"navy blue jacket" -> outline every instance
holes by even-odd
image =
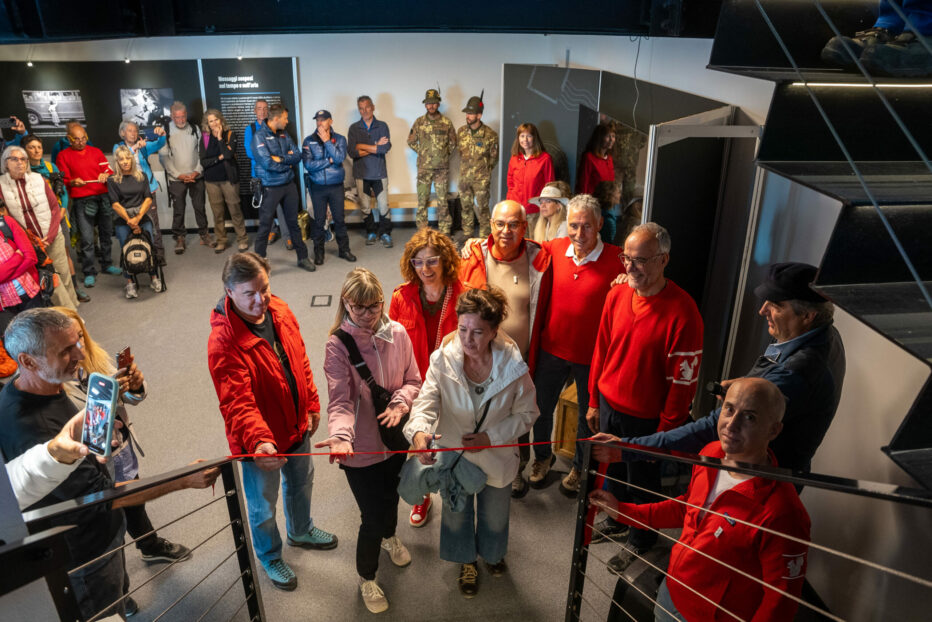
[[[367,131],[364,121],[360,119],[349,127],[347,138],[347,148],[348,154],[353,160],[353,177],[358,180],[378,180],[387,178],[386,154],[391,148],[389,127],[386,123],[374,118],[370,127]],[[384,145],[377,146],[376,153],[360,158],[357,148],[357,144],[373,145],[384,136],[390,140]]]
[[[331,141],[323,143],[316,131],[304,139],[302,147],[302,156],[304,168],[306,172],[306,182],[307,186],[342,184],[345,177],[343,165],[347,152],[347,141],[343,136],[331,131]]]
[[[254,158],[255,170],[255,176],[259,178],[264,186],[268,187],[281,186],[291,182],[294,178],[293,166],[298,164],[301,160],[301,154],[291,138],[285,131],[274,132],[265,124],[254,132],[251,144],[251,150]],[[275,162],[270,156],[281,156],[282,162]]]

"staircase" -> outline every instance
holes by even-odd
[[[708,68],[777,82],[757,157],[758,165],[841,201],[844,205],[824,255],[814,287],[837,305],[932,368],[932,306],[915,276],[932,292],[932,172],[863,74],[825,65],[820,58],[821,47],[835,34],[813,0],[760,0],[765,16],[755,0],[728,0],[724,1]],[[883,451],[920,484],[932,490],[932,378],[924,386],[893,438]],[[932,153],[932,125],[929,121],[932,77],[912,80],[876,77],[879,89],[926,156]],[[846,35],[871,27],[875,20],[876,0],[823,0],[820,4],[839,32]],[[909,270],[890,234],[892,229],[916,272]],[[823,111],[848,152],[847,157],[823,118]],[[783,46],[771,30],[775,27]],[[787,59],[787,50],[798,68]]]

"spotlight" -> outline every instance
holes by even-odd
[[[129,58],[127,56],[124,60],[125,63],[128,64],[131,62]]]
[[[241,61],[244,58],[241,55],[239,56],[237,56],[237,60]]]
[[[32,61],[27,61],[27,67],[33,67],[33,65]]]

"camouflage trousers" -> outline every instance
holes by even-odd
[[[489,205],[490,195],[490,177],[464,177],[459,180],[459,195],[462,211],[462,219],[463,229],[467,238],[473,237],[475,224],[478,216],[479,230],[479,237],[486,238],[491,234]]]
[[[418,204],[416,210],[416,224],[419,229],[428,226],[428,205],[432,182],[437,196],[437,214],[439,231],[447,235],[451,235],[452,219],[449,213],[447,197],[449,182],[449,169],[418,169],[417,178],[417,190]]]

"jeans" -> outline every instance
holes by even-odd
[[[131,231],[130,227],[120,217],[115,223],[115,233],[119,242],[121,257],[122,259],[122,248],[126,243],[130,235]],[[141,229],[149,234],[149,241],[153,244],[153,230],[152,223],[146,218],[139,223]],[[158,275],[157,262],[153,247],[153,268],[150,272],[150,275]],[[126,279],[131,279],[133,276],[124,269],[123,276]]]
[[[349,251],[349,241],[344,218],[344,193],[342,184],[330,184],[326,185],[310,185],[310,194],[313,208],[314,224],[312,236],[316,248],[325,244],[325,228],[328,204],[333,221],[334,233],[340,252]]]
[[[364,192],[363,188],[364,184],[362,179],[357,180],[357,193],[360,199],[360,210],[363,216],[367,234],[371,234],[375,233],[379,236],[386,234],[391,234],[392,228],[391,215],[388,202],[388,179],[384,178],[380,180],[382,184],[382,190],[375,198],[377,206],[378,220],[378,227],[376,224],[371,205],[372,197]]]
[[[619,437],[633,437],[656,433],[660,419],[646,419],[625,414],[613,409],[600,394],[600,431],[611,433]],[[636,461],[629,463],[620,462],[610,464],[607,469],[607,475],[623,482],[627,482],[654,491],[660,491],[661,483],[661,462]],[[612,493],[619,501],[641,504],[658,502],[660,498],[655,495],[634,489],[622,483],[606,480],[605,489]],[[657,533],[649,530],[630,527],[628,543],[635,548],[643,550],[651,548],[656,542],[658,537]]]
[[[129,585],[128,577],[125,570],[124,549],[120,550],[68,576],[83,619],[88,619],[96,614],[127,593]],[[111,551],[123,545],[125,530],[122,526],[113,541],[107,546],[107,551]],[[125,618],[125,601],[122,600],[108,610],[108,615],[117,614]]]
[[[358,575],[367,580],[374,580],[377,572],[382,539],[394,536],[397,525],[398,505],[399,501],[398,486],[400,482],[399,474],[407,456],[403,454],[394,454],[390,458],[370,466],[357,468],[341,466],[361,513],[361,523],[358,532],[356,550],[356,568]]]
[[[589,398],[588,387],[590,366],[567,361],[540,349],[534,377],[534,382],[537,393],[537,403],[540,415],[533,425],[534,442],[550,440],[552,434],[553,414],[566,378],[571,374],[576,382],[578,408],[577,439],[591,436],[585,417],[588,408]],[[535,459],[540,460],[549,459],[552,454],[553,445],[534,445]],[[577,440],[572,466],[578,470],[582,468],[582,443]]]
[[[686,619],[679,613],[674,604],[667,588],[667,580],[665,577],[659,587],[654,610],[654,622],[669,622],[673,621],[686,622]],[[671,618],[667,612],[676,616]]]
[[[926,0],[898,0],[897,4],[901,7],[903,12],[921,34],[927,36],[932,34],[932,10]],[[875,27],[886,28],[897,34],[904,30],[905,23],[890,5],[892,0],[881,0],[879,4],[879,11],[878,18],[874,25]]]
[[[271,230],[276,208],[280,203],[285,215],[285,224],[291,235],[291,239],[299,261],[308,257],[308,250],[300,235],[300,230],[297,223],[297,218],[299,203],[299,198],[297,189],[292,181],[280,186],[264,187],[262,200],[259,210],[259,223],[254,245],[255,252],[265,258],[268,244],[268,237]]]
[[[172,226],[172,234],[177,238],[182,238],[186,235],[185,218],[186,196],[190,195],[197,225],[199,234],[203,236],[208,233],[208,222],[205,209],[205,182],[203,177],[198,177],[195,182],[189,183],[178,181],[168,181],[168,191],[172,206],[173,215]]]
[[[109,199],[106,194],[74,199],[73,203],[75,216],[81,236],[81,257],[82,271],[86,276],[97,275],[97,270],[94,264],[95,254],[94,242],[95,238],[95,228],[99,235],[99,259],[102,270],[112,265],[111,250],[113,231],[113,214]],[[96,213],[90,216],[87,210],[93,211],[96,207]]]
[[[263,565],[281,557],[282,542],[276,521],[276,507],[280,480],[283,496],[283,506],[288,534],[298,536],[313,530],[313,521],[310,514],[314,467],[310,456],[289,457],[281,470],[266,471],[261,469],[253,462],[242,462],[243,485],[254,549],[257,557]],[[304,442],[291,453],[309,453],[311,435],[306,435]]]
[[[474,563],[480,555],[487,563],[494,564],[499,562],[506,556],[507,548],[510,504],[512,487],[510,485],[500,488],[487,485],[468,502],[464,512],[452,512],[445,503],[442,508],[440,544],[439,551],[441,559],[457,563]]]

